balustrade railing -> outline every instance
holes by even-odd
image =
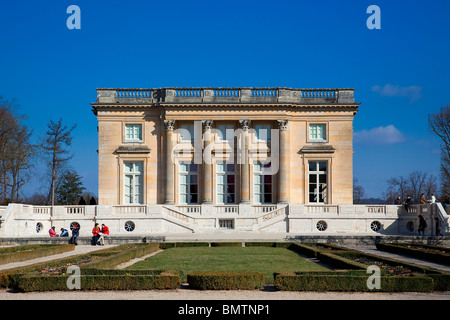
[[[253,206],[252,207],[252,213],[253,213],[257,214],[270,212],[278,208],[277,207],[276,205],[255,205]]]
[[[69,214],[84,214],[85,210],[84,206],[75,206],[73,207],[66,207],[66,213]]]
[[[308,205],[306,206],[305,206],[307,214],[308,213],[333,213],[337,214],[339,213],[338,206],[336,205]]]
[[[144,205],[138,206],[140,205],[129,206],[124,205],[126,206],[121,205],[123,206],[114,206],[113,209],[113,213],[120,214],[145,214],[146,212],[146,206]]]
[[[385,214],[386,212],[386,207],[384,206],[366,206],[366,212],[369,213],[381,213]]]
[[[101,88],[97,89],[97,103],[103,103],[150,102],[205,102],[212,103],[216,102],[227,103],[243,102],[266,103],[280,102],[287,103],[354,103],[354,88],[348,88],[301,89],[276,87],[257,88],[255,87],[241,88],[194,88],[184,87],[182,88],[136,89],[128,88]]]
[[[215,214],[228,213],[239,213],[239,206],[237,205],[226,205],[220,206],[220,205],[214,207],[214,212]]]
[[[178,211],[180,211],[184,213],[195,214],[201,214],[201,206],[199,205],[188,205],[184,206],[178,206],[176,207]]]

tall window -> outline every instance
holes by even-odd
[[[180,132],[182,142],[183,141],[194,141],[194,124],[182,124],[179,129],[183,129]]]
[[[124,162],[124,200],[125,204],[143,204],[143,162]]]
[[[142,125],[140,124],[126,124],[125,127],[125,141],[141,141],[142,139]]]
[[[179,166],[179,194],[180,198],[179,199],[180,203],[185,204],[191,204],[198,203],[198,165],[193,163],[181,162]]]
[[[271,163],[264,164],[260,162],[256,162],[253,167],[253,183],[254,203],[272,203],[272,175],[267,174],[263,169],[271,167]]]
[[[327,203],[327,168],[327,161],[309,161],[309,203]]]
[[[234,125],[230,124],[219,124],[217,127],[217,128],[219,132],[218,133],[219,141],[232,141],[234,138]]]
[[[266,124],[267,125],[255,125],[255,129],[256,139],[258,141],[266,141],[266,142],[271,140],[271,126]]]
[[[216,188],[217,196],[217,203],[226,204],[235,203],[235,164],[217,163],[216,168],[216,180],[217,184]]]

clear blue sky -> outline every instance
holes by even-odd
[[[416,170],[439,175],[439,142],[428,131],[427,116],[450,102],[450,18],[450,0],[412,1],[245,1],[110,1],[90,0],[44,1],[3,1],[0,7],[0,95],[9,100],[15,99],[20,105],[19,112],[28,116],[27,123],[34,131],[36,137],[44,133],[49,120],[62,118],[67,125],[77,124],[72,149],[74,156],[71,164],[82,175],[86,188],[97,193],[97,122],[90,105],[96,98],[96,87],[224,86],[280,86],[304,88],[354,87],[356,100],[362,104],[354,122],[354,174],[370,197],[378,197],[386,188],[386,179]],[[381,30],[370,30],[366,27],[367,7],[374,4],[381,8]],[[67,7],[73,4],[81,8],[81,30],[70,30],[66,27]]]

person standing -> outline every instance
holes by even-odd
[[[427,226],[426,220],[424,219],[422,215],[417,216],[419,217],[419,228],[418,226],[419,237],[422,233],[422,236],[425,236],[425,230]]]
[[[411,205],[411,200],[410,196],[407,196],[407,198],[404,203],[404,207],[406,212],[410,211],[409,210],[409,206]]]

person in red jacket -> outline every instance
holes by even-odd
[[[98,225],[100,224],[96,223],[95,224],[95,225],[92,231],[93,237],[92,241],[92,245],[96,245],[100,237],[99,233],[100,233],[101,230],[100,229]]]
[[[99,234],[100,238],[99,237],[98,244],[99,244],[103,246],[104,244],[104,237],[105,235],[109,235],[109,228],[104,224],[102,224],[102,228]]]

